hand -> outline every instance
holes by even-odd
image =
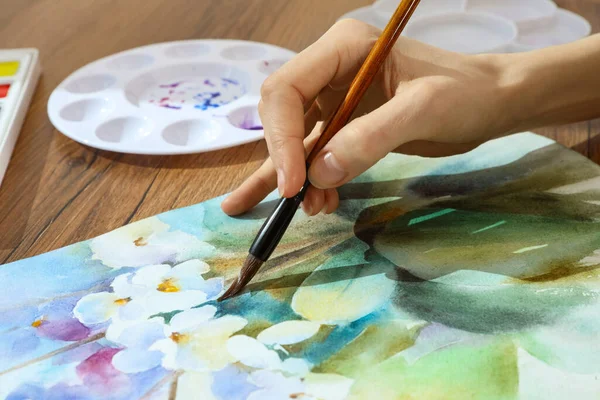
[[[401,36],[351,121],[318,154],[309,171],[311,185],[302,207],[308,215],[334,212],[339,202],[336,188],[356,177],[392,151],[428,157],[445,156],[469,151],[487,140],[518,131],[526,126],[521,117],[523,112],[514,100],[521,94],[516,83],[523,79],[518,67],[509,68],[519,55],[485,55],[471,56],[444,51]],[[305,180],[305,158],[320,133],[319,128],[313,129],[318,121],[326,120],[332,115],[380,33],[375,27],[353,20],[345,20],[336,24],[321,38],[267,79],[262,88],[259,110],[270,155],[266,162],[222,203],[223,210],[230,215],[239,214],[253,207],[278,186],[281,196],[290,197],[297,194]]]

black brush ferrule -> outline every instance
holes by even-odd
[[[261,228],[250,249],[249,253],[264,262],[267,261],[279,243],[286,231],[296,212],[303,200],[309,185],[309,181],[307,180],[298,194],[290,198],[281,198],[273,211],[266,220]]]

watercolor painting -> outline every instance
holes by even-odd
[[[214,301],[239,270],[257,230],[277,199],[275,193],[248,215],[232,219],[220,212],[220,198],[143,220],[82,243],[0,267],[0,398],[11,400],[38,399],[155,399],[268,400],[417,399],[421,400],[600,399],[600,167],[580,155],[537,135],[525,133],[487,143],[469,154],[439,159],[389,155],[360,177],[340,189],[341,207],[332,215],[307,218],[299,212],[276,253],[242,295],[221,303]]]

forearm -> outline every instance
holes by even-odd
[[[573,43],[532,52],[491,57],[499,64],[502,72],[502,86],[506,89],[507,109],[514,121],[515,131],[522,131],[545,126],[563,124],[597,118],[600,117],[600,34]]]

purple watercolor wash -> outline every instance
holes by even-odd
[[[86,359],[76,367],[76,372],[83,383],[92,393],[105,396],[115,396],[115,394],[121,395],[132,391],[132,383],[130,377],[114,368],[112,364],[112,359],[121,349],[110,348],[108,347],[98,351]]]
[[[249,131],[258,131],[263,130],[263,128],[256,106],[246,106],[237,109],[228,114],[227,118],[229,123],[235,127],[241,129]]]
[[[245,114],[243,120],[236,126],[238,127],[245,130],[250,130],[254,131],[263,129],[262,125],[256,123],[255,118],[252,111],[247,111]]]
[[[87,338],[90,333],[90,329],[82,324],[76,319],[63,319],[61,320],[41,321],[40,327],[35,328],[39,336],[54,340],[69,341],[78,341]]]
[[[61,365],[75,363],[80,363],[84,360],[90,357],[95,353],[99,351],[105,347],[96,342],[91,342],[64,353],[58,355],[52,359],[52,365]]]
[[[172,106],[168,104],[163,104],[159,106],[166,108],[171,109],[173,109],[179,110],[183,107]]]
[[[210,86],[211,87],[215,87],[215,86],[211,81],[210,79],[206,79],[205,81],[204,79],[204,85]]]

